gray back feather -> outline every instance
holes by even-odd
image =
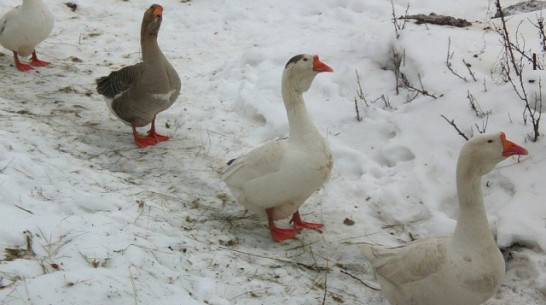
[[[141,67],[142,63],[137,64],[125,67],[117,71],[112,72],[107,76],[101,77],[96,80],[97,87],[96,88],[98,93],[108,98],[112,99],[117,95],[125,91],[130,88],[134,81],[137,79],[141,72],[140,65]]]

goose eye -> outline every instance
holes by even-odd
[[[307,58],[303,58],[303,61],[308,61],[308,59]]]
[[[491,140],[486,141],[489,143],[493,143],[493,140],[489,139]]]

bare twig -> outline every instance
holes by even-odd
[[[355,96],[354,101],[355,108],[356,114],[356,120],[361,122],[362,118],[360,115],[358,105],[357,99]]]
[[[482,125],[480,129],[480,126],[477,124],[475,124],[475,126],[478,132],[481,133],[485,133],[487,128],[488,123],[489,113],[485,116],[485,120],[483,122],[482,120]]]
[[[525,40],[522,48],[517,38],[518,36],[519,24],[516,31],[516,38],[515,43],[511,41],[510,34],[506,22],[505,16],[499,0],[494,1],[501,20],[501,28],[497,30],[502,39],[504,50],[503,58],[501,64],[501,74],[511,85],[517,95],[524,103],[523,120],[526,125],[529,116],[533,130],[533,134],[529,136],[531,141],[536,142],[540,136],[539,129],[539,125],[541,116],[541,112],[536,110],[538,104],[542,104],[541,98],[542,94],[540,93],[535,97],[534,106],[531,105],[527,91],[523,75],[523,59],[526,59],[538,66],[534,60],[525,51]],[[511,70],[514,70],[516,75],[515,80],[512,76]],[[516,58],[514,51],[519,53],[520,59]],[[539,19],[538,23],[541,24],[542,20]],[[539,90],[541,90],[541,86],[539,83]]]
[[[541,80],[539,77],[538,85],[539,91],[538,89],[538,94],[535,95],[534,100],[534,104],[531,110],[530,106],[526,107],[526,111],[529,112],[529,116],[531,117],[533,128],[533,134],[529,136],[533,142],[537,141],[540,134],[539,131],[539,125],[541,118],[543,102],[542,97],[542,87]]]
[[[242,251],[235,249],[227,247],[221,247],[221,248],[233,251],[242,254],[268,259],[280,262],[290,265],[302,267],[307,269],[319,272],[324,271],[329,271],[330,267],[321,267],[323,266],[305,264],[300,262],[296,262],[292,260],[286,260],[278,258],[261,255]]]
[[[365,95],[363,91],[358,70],[355,70],[357,80],[358,88],[356,92],[359,99],[363,101],[364,101],[365,105],[368,106],[370,106],[369,105],[365,97]]]
[[[394,5],[393,0],[391,0],[392,16],[392,20],[395,30],[397,40],[400,36],[400,31],[404,29],[405,29],[406,23],[407,23],[407,19],[402,18],[404,17],[398,18],[396,16],[396,11]],[[410,7],[408,2],[408,4],[404,15],[405,17],[408,13]],[[402,21],[397,21],[400,20]]]
[[[396,85],[395,88],[397,96],[399,93],[399,89],[400,85],[404,83],[403,78],[404,80],[404,76],[401,72],[400,69],[403,59],[403,52],[402,54],[397,50],[395,46],[391,46],[391,52],[393,61]]]
[[[358,106],[358,102],[357,98],[363,101],[367,108],[369,106],[364,94],[361,83],[359,73],[358,75],[358,70],[355,70],[358,87],[358,89],[356,91],[357,95],[354,99],[355,108],[356,114],[356,120],[361,122],[362,118],[360,115]]]
[[[322,305],[325,305],[326,303],[327,289],[327,280],[329,271],[326,271],[324,279],[324,285],[323,283],[324,289],[323,300]]]
[[[131,269],[132,266],[129,266],[128,268],[130,276],[132,289],[133,290],[133,294],[135,305],[138,305],[137,294],[136,286],[135,284],[133,275]]]
[[[390,109],[392,109],[392,106],[388,98],[384,94],[382,95],[376,99],[371,102],[374,103],[380,100],[382,100],[384,102],[385,106],[385,108]]]
[[[454,55],[454,52],[451,52],[451,39],[449,36],[448,41],[448,48],[445,62],[448,69],[452,74],[465,81],[467,83],[468,79],[459,74],[453,69],[451,61]],[[471,68],[471,65],[468,63],[463,59],[462,61],[469,73],[473,80],[476,82],[477,80]]]
[[[364,285],[365,286],[373,290],[377,291],[381,290],[380,289],[369,284],[365,282],[359,278],[348,272],[342,269],[339,270],[342,272],[342,273],[347,275],[358,281]]]
[[[13,159],[9,161],[5,166],[0,169],[0,173],[1,173],[5,172],[3,171],[6,170],[13,161],[15,159]]]
[[[33,256],[35,256],[36,255],[34,250],[32,246],[32,234],[30,231],[26,230],[23,232],[25,236],[26,246],[29,253]]]
[[[518,66],[516,63],[516,58],[513,51],[512,47],[512,41],[511,43],[509,32],[507,28],[505,16],[500,3],[500,0],[496,0],[495,2],[497,9],[498,12],[500,16],[502,29],[501,29],[500,33],[503,38],[504,46],[505,50],[509,56],[509,60],[511,61],[512,65],[515,70],[517,76],[521,75],[521,71],[517,68]]]
[[[473,78],[474,82],[477,82],[477,80],[474,73],[471,68],[471,64],[467,63],[464,59],[462,60],[466,67],[467,67],[468,71],[472,78]]]
[[[17,205],[15,205],[15,207],[20,209],[30,214],[34,214],[33,212],[29,210],[24,208]]]
[[[544,11],[540,10],[540,16],[537,16],[537,24],[535,25],[539,31],[539,35],[541,39],[542,51],[545,52],[546,52],[546,36],[544,28],[545,24],[544,22],[544,18],[542,14],[543,12]]]
[[[448,47],[446,59],[446,62],[445,62],[448,69],[452,74],[465,81],[465,82],[469,81],[467,79],[456,72],[453,68],[451,63],[451,59],[452,59],[454,54],[455,53],[451,52],[451,39],[449,36],[448,41]]]
[[[443,115],[440,116],[445,119],[449,124],[453,126],[460,136],[461,136],[466,140],[468,141],[469,139],[457,126],[454,121],[455,120],[450,120],[446,117]]]
[[[420,82],[421,89],[419,89],[413,86],[408,82],[405,84],[407,88],[415,91],[423,95],[433,97],[431,98],[437,99],[438,97],[433,94],[432,94],[427,90],[424,87],[422,83],[421,77],[418,73],[419,84]]]
[[[467,89],[467,98],[469,101],[472,109],[479,118],[482,118],[489,115],[491,112],[490,110],[485,112],[481,109],[481,107],[473,95]]]

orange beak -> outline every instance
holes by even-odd
[[[527,155],[528,151],[524,148],[506,139],[504,132],[501,132],[500,136],[503,149],[502,155],[505,157],[509,157],[515,155]]]
[[[313,58],[313,71],[318,72],[333,72],[333,69],[327,65],[320,61],[318,55],[315,55]]]
[[[154,18],[161,17],[163,10],[163,9],[160,5],[156,5],[152,13],[152,17]]]

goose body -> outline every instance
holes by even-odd
[[[481,304],[491,297],[499,286],[505,274],[505,265],[503,257],[494,239],[486,216],[481,187],[481,177],[491,171],[495,165],[510,156],[528,154],[525,149],[507,140],[503,132],[499,133],[479,135],[469,140],[462,149],[458,160],[456,181],[459,200],[459,214],[456,228],[452,236],[428,238],[393,248],[385,248],[369,245],[363,247],[364,256],[371,262],[385,297],[394,305],[476,305]]]
[[[97,80],[97,91],[104,96],[111,111],[121,120],[127,124],[132,126],[134,139],[137,146],[144,147],[157,144],[158,142],[168,140],[167,136],[157,134],[155,130],[155,118],[157,114],[169,108],[176,100],[180,92],[181,86],[180,79],[176,71],[166,58],[158,46],[157,39],[158,33],[162,20],[163,7],[154,3],[144,14],[141,31],[142,62],[123,68]],[[140,137],[135,128],[151,124],[151,128],[146,137]]]
[[[32,66],[44,66],[50,63],[38,59],[35,51],[35,47],[49,36],[53,28],[54,22],[54,18],[50,10],[44,4],[41,0],[23,0],[22,5],[15,7],[4,14],[0,19],[0,44],[5,48],[13,52],[16,66],[19,70],[24,71],[32,69]],[[29,65],[20,62],[18,56],[29,57],[27,56],[32,55]]]
[[[321,224],[306,223],[301,220],[298,209],[310,196],[322,186],[329,176],[333,163],[332,155],[326,142],[313,123],[307,112],[302,94],[308,90],[315,76],[321,72],[332,72],[333,70],[319,60],[318,56],[306,55],[296,55],[288,62],[283,73],[282,82],[282,94],[287,113],[289,126],[289,134],[288,138],[271,142],[259,147],[240,157],[229,162],[222,175],[222,179],[230,189],[232,193],[245,208],[267,218],[273,240],[280,241],[295,237],[295,230],[306,228],[321,228]],[[275,226],[274,221],[285,218],[292,216],[294,229],[282,229]]]

